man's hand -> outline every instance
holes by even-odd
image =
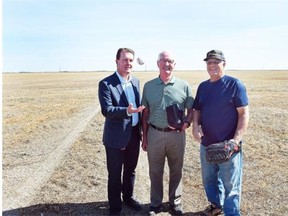
[[[188,127],[189,128],[190,125],[188,124],[190,123],[184,122],[182,127],[181,131],[185,131]]]
[[[180,133],[181,131],[185,131],[189,126],[189,124],[185,122],[184,122],[180,131],[179,129]],[[169,128],[173,130],[176,130],[176,128],[169,125],[168,126]]]
[[[132,103],[131,102],[127,108],[127,111],[129,114],[142,112],[145,107],[145,106],[142,105],[137,108],[134,108]]]
[[[193,125],[192,134],[195,140],[199,142],[200,144],[202,140],[201,139],[202,136],[204,136],[202,129],[200,125],[194,126],[196,125]]]
[[[142,143],[142,147],[143,151],[147,151],[148,144],[147,140],[145,140],[143,139]]]

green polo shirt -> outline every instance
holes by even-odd
[[[169,83],[166,84],[158,77],[145,83],[143,90],[142,105],[148,108],[150,112],[149,116],[148,123],[163,128],[168,127],[167,116],[166,111],[166,107],[174,104],[178,104],[180,109],[183,110],[192,108],[194,100],[192,96],[192,91],[190,85],[185,81],[173,76]]]

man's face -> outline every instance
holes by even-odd
[[[174,60],[170,55],[171,54],[166,53],[163,53],[161,57],[157,62],[158,67],[160,71],[160,74],[164,76],[169,76],[172,72],[175,67],[176,64]]]
[[[120,74],[121,75],[125,75],[130,74],[130,73],[132,70],[134,58],[134,55],[131,53],[126,51],[122,51],[120,55],[120,56],[119,60],[116,60],[117,70]]]
[[[222,77],[223,75],[225,64],[225,62],[221,60],[217,59],[215,59],[211,58],[206,61],[207,69],[208,72],[211,78],[211,79],[215,79],[216,80]]]

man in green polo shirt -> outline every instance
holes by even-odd
[[[143,111],[142,116],[142,123],[143,135],[142,150],[147,151],[149,166],[149,172],[151,184],[150,210],[150,216],[161,211],[163,196],[163,178],[165,159],[167,157],[170,175],[169,184],[169,203],[173,214],[182,215],[183,213],[181,202],[182,188],[182,172],[186,140],[185,129],[189,127],[192,120],[192,108],[194,100],[191,88],[187,82],[173,76],[172,73],[176,63],[171,53],[164,51],[159,54],[157,62],[159,70],[159,77],[145,83],[143,91],[142,104],[146,107]],[[181,127],[176,129],[175,126],[171,126],[171,120],[170,115],[167,115],[167,108],[172,106],[177,107],[176,113],[180,113],[180,122],[176,122]]]

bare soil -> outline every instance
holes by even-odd
[[[112,72],[80,73],[63,73],[3,74],[3,133],[2,178],[3,182],[2,207],[2,215],[8,215],[107,215],[108,211],[107,194],[107,176],[105,152],[101,139],[104,119],[99,110],[97,95],[98,81]],[[246,86],[250,101],[250,126],[245,136],[244,155],[244,168],[242,202],[241,209],[242,215],[287,215],[288,209],[288,171],[286,166],[288,159],[288,131],[287,127],[288,119],[288,71],[242,71],[232,72],[228,71],[227,74],[240,78]],[[183,204],[185,215],[201,215],[201,211],[208,205],[201,181],[199,157],[199,144],[194,141],[191,136],[191,129],[188,129],[184,168],[183,173]],[[147,154],[141,151],[136,174],[135,196],[144,205],[144,211],[137,213],[123,206],[122,215],[146,215],[149,206],[150,184],[148,173]],[[187,80],[191,85],[195,95],[196,89],[200,82],[208,78],[206,71],[194,71],[180,72],[174,71],[175,75]],[[164,194],[165,210],[158,215],[170,215],[169,209],[167,205],[168,197],[168,170],[166,166],[164,180]],[[143,86],[146,81],[157,76],[159,72],[134,72]]]

